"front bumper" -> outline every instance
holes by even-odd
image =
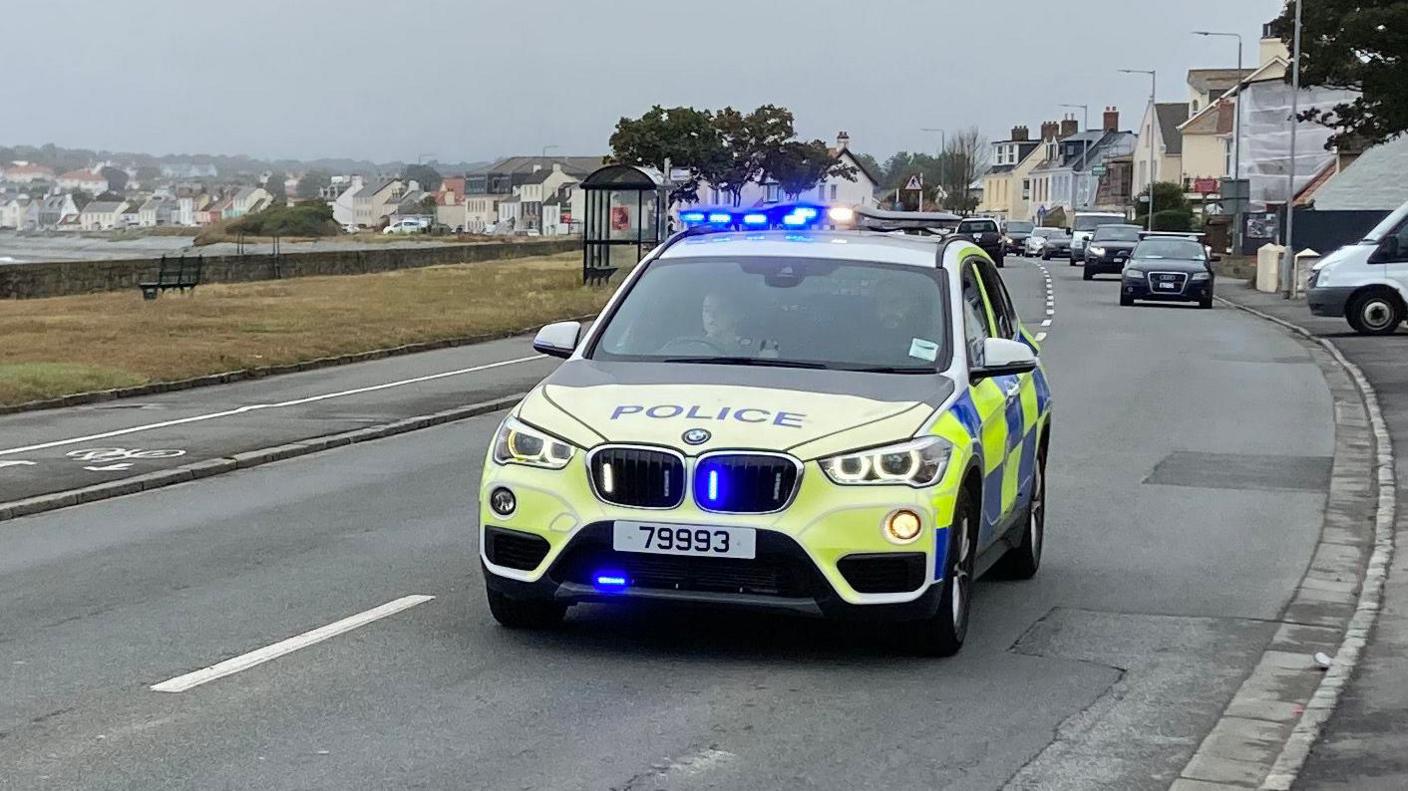
[[[1093,274],[1121,273],[1128,261],[1128,255],[1093,257],[1086,253],[1084,261],[1084,267]]]
[[[1308,290],[1307,297],[1308,306],[1313,315],[1329,317],[1342,317],[1346,315],[1347,303],[1356,289],[1355,287],[1314,287]]]
[[[831,483],[814,463],[806,464],[794,501],[783,511],[771,514],[721,514],[701,510],[688,498],[676,508],[652,511],[603,503],[591,490],[584,461],[580,455],[561,472],[488,462],[480,493],[480,558],[488,587],[512,597],[571,603],[628,599],[736,606],[832,617],[860,613],[873,618],[908,619],[928,617],[937,600],[960,478],[956,463],[937,485],[923,490],[906,487],[842,487]],[[695,566],[671,562],[680,556],[614,552],[610,541],[615,520],[671,525],[750,527],[758,532],[757,562],[720,558],[682,558]],[[886,539],[881,528],[886,516],[901,506],[919,514],[924,530],[915,542],[899,545]],[[910,565],[902,585],[869,586],[856,575],[857,558]],[[632,580],[624,589],[596,590],[591,572],[605,568],[624,571]],[[498,540],[504,530],[535,546],[534,553],[499,556],[490,542]],[[488,508],[489,493],[500,485],[514,491],[518,507],[506,518]]]
[[[1191,302],[1204,301],[1212,298],[1214,291],[1214,279],[1195,281],[1189,280],[1177,291],[1151,288],[1149,277],[1146,275],[1137,279],[1126,277],[1122,278],[1122,292],[1124,296],[1138,300],[1173,301]]]

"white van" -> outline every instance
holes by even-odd
[[[1340,248],[1314,266],[1309,278],[1308,303],[1313,314],[1322,316],[1345,317],[1356,332],[1367,335],[1391,335],[1408,315],[1408,204],[1404,204],[1376,227],[1362,241]]]
[[[1072,241],[1070,251],[1070,263],[1072,267],[1084,262],[1086,247],[1095,230],[1102,225],[1115,225],[1128,223],[1127,216],[1121,213],[1103,212],[1076,212],[1074,216]]]

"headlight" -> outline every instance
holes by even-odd
[[[1191,278],[1192,281],[1206,281],[1210,279],[1210,274],[1206,272],[1200,272],[1192,274]]]
[[[1099,257],[1103,257],[1106,253],[1105,248],[1097,246],[1093,246],[1089,248],[1089,253],[1095,256]]]
[[[1029,240],[1029,242],[1034,243],[1034,246],[1039,247],[1046,245],[1046,239],[1038,237],[1033,240]]]
[[[832,482],[841,485],[906,485],[917,488],[934,485],[942,478],[952,451],[952,445],[940,437],[924,437],[894,445],[861,451],[820,460],[821,469]]]
[[[1123,273],[1125,277],[1137,279],[1143,277],[1144,273],[1142,270],[1134,268],[1126,268]]]
[[[499,464],[520,464],[551,469],[561,469],[567,465],[575,451],[571,445],[525,424],[510,416],[500,426],[494,440],[492,459]]]

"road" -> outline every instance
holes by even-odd
[[[0,232],[0,264],[69,261],[87,261],[146,258],[185,253],[198,253],[209,256],[238,254],[240,247],[234,243],[220,243],[198,247],[193,247],[193,236],[150,236],[127,239],[118,239],[72,234],[59,234],[40,236],[22,236],[13,232]],[[369,243],[332,238],[324,240],[282,241],[279,249],[283,253],[378,249],[389,247],[418,248],[441,243],[420,241],[392,241]],[[274,251],[272,243],[251,243],[243,245],[243,253],[268,255]]]
[[[1078,270],[1054,262],[1051,327],[1042,269],[1014,258],[1004,274],[1028,325],[1049,333],[1043,352],[1057,400],[1045,565],[1036,581],[980,584],[968,646],[953,660],[931,661],[893,655],[873,631],[771,617],[703,616],[577,608],[557,634],[522,634],[495,627],[484,603],[474,539],[475,487],[496,414],[133,495],[0,523],[0,788],[5,789],[828,789],[1165,789],[1183,767],[1270,640],[1319,536],[1334,430],[1329,390],[1303,347],[1273,327],[1232,309],[1118,308],[1114,282],[1081,283]],[[370,410],[401,411],[518,389],[549,363],[534,361],[431,381],[426,403],[399,406],[420,384],[369,392],[357,408],[314,401],[329,413],[253,413],[143,432],[141,447],[201,448],[211,426],[266,426],[282,442],[287,422],[305,431]],[[289,378],[172,395],[163,413],[290,400]],[[177,693],[150,688],[270,645],[285,654]],[[25,446],[91,433],[77,415],[34,415]],[[396,612],[306,645],[281,642],[392,602]],[[480,348],[480,364],[530,356],[524,342]],[[364,377],[364,387],[401,378],[390,369],[357,368],[337,375]],[[464,367],[462,359],[418,360],[415,376]],[[0,469],[7,488],[29,467]]]

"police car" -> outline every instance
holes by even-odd
[[[491,614],[505,627],[540,628],[556,624],[571,604],[593,602],[734,606],[818,616],[903,622],[893,630],[912,650],[931,655],[952,655],[965,641],[975,578],[995,567],[1018,579],[1036,574],[1042,556],[1052,399],[1034,341],[1023,327],[992,260],[973,242],[826,228],[855,220],[849,209],[783,207],[765,212],[708,212],[637,265],[592,326],[561,322],[541,329],[534,348],[566,360],[504,419],[487,453],[480,491],[480,551]]]

